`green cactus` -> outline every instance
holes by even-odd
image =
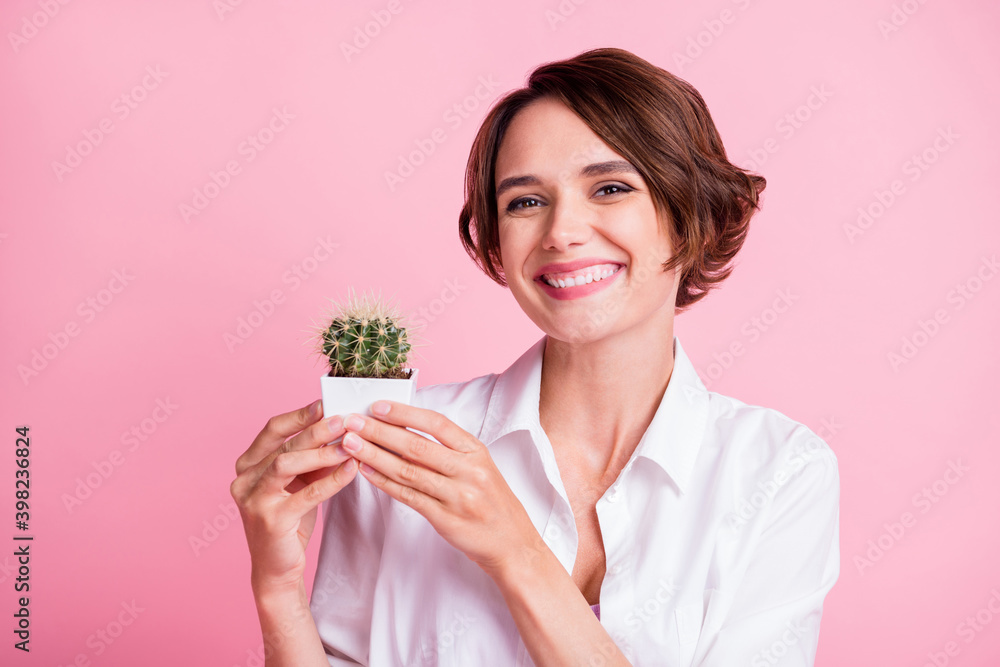
[[[330,376],[339,377],[407,379],[411,372],[404,369],[411,347],[406,328],[397,309],[374,295],[370,298],[363,295],[359,298],[353,296],[342,306],[335,302],[329,324],[317,331],[318,353],[330,363]]]

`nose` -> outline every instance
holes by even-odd
[[[548,225],[542,240],[544,249],[559,252],[565,251],[573,245],[583,244],[587,242],[592,234],[592,213],[579,198],[571,196],[560,196],[548,206]]]

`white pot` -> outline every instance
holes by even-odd
[[[381,399],[411,404],[415,396],[418,369],[403,369],[412,371],[411,377],[404,379],[331,377],[326,375],[320,377],[324,414],[325,419],[337,415],[347,416],[350,412],[368,416],[368,409],[371,403]]]

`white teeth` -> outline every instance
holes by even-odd
[[[578,276],[561,279],[544,278],[545,282],[553,287],[563,288],[586,284],[596,281],[602,280],[616,273],[621,267],[617,267],[605,269],[599,272],[590,272],[582,276]]]

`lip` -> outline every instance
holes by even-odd
[[[589,266],[600,264],[616,264],[620,266],[626,266],[621,262],[607,258],[593,257],[586,257],[563,263],[553,263],[547,264],[539,268],[536,272],[533,279],[544,283],[541,276],[551,273],[559,273],[573,271]]]
[[[609,288],[619,277],[625,270],[625,266],[616,262],[601,262],[606,263],[619,264],[620,268],[612,275],[602,280],[564,288],[554,288],[541,278],[537,279],[536,282],[545,293],[554,299],[561,301],[565,301],[574,300],[590,296],[596,293]]]

